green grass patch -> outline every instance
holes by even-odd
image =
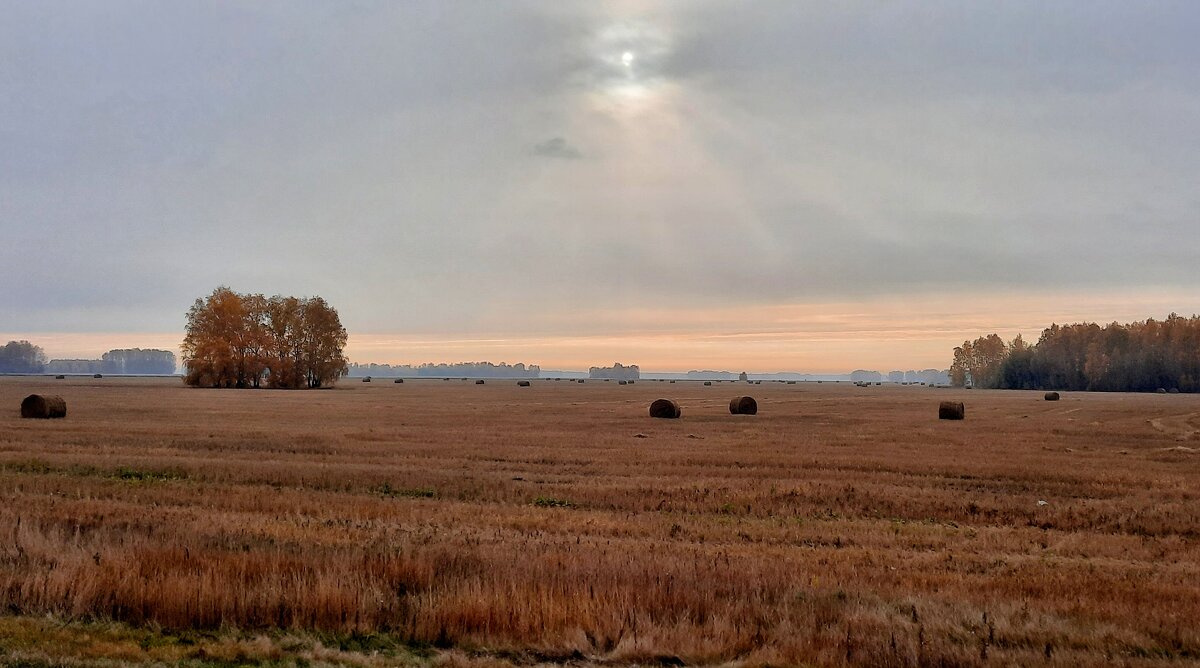
[[[115,479],[130,482],[140,482],[142,483],[172,481],[186,479],[187,475],[185,472],[176,470],[166,470],[160,471],[146,470],[142,470],[126,467],[121,467],[111,474],[111,477]]]
[[[412,488],[394,487],[386,482],[381,485],[372,488],[371,491],[376,494],[388,498],[435,498],[437,495],[436,490],[432,488]]]
[[[37,475],[54,475],[108,478],[127,482],[140,483],[161,482],[182,480],[188,477],[187,472],[172,469],[164,470],[146,470],[123,466],[115,469],[101,469],[93,466],[79,465],[59,466],[36,459],[24,461],[8,462],[0,465],[0,471],[20,474]]]
[[[532,505],[538,507],[568,508],[572,508],[576,507],[576,504],[568,500],[545,496],[538,496],[532,500]]]

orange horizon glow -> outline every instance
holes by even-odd
[[[358,332],[351,330],[346,352],[352,362],[390,364],[452,363],[481,361],[536,364],[545,369],[582,370],[615,362],[639,365],[644,371],[681,372],[696,369],[763,372],[784,371],[837,374],[860,368],[882,371],[949,367],[954,345],[995,331],[1007,340],[1019,333],[1032,343],[1050,323],[1131,321],[1164,317],[1173,311],[1187,316],[1200,309],[1196,296],[1162,290],[1154,294],[1066,295],[942,295],[827,304],[745,306],[720,309],[634,309],[581,312],[532,319],[523,332],[499,326],[488,332]],[[183,332],[112,332],[108,333],[20,332],[0,333],[0,340],[27,339],[42,347],[50,359],[97,358],[108,349],[140,347],[178,351]]]

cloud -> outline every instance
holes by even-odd
[[[538,144],[533,147],[532,154],[541,157],[574,160],[583,158],[583,154],[576,148],[572,146],[562,137],[554,137]]]

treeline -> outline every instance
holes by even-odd
[[[941,385],[950,383],[950,379],[946,370],[930,369],[923,369],[925,370],[892,371],[888,373],[887,378],[888,382],[895,383],[923,383],[931,385]]]
[[[343,354],[348,335],[336,311],[320,297],[304,298],[242,294],[221,286],[205,299],[197,299],[187,314],[186,334],[182,346],[186,383],[194,386],[255,388],[265,386],[275,388],[316,388],[332,384],[347,371],[347,361]]]
[[[1036,344],[1030,346],[1019,335],[1008,343],[995,334],[964,343],[955,349],[950,372],[952,384],[984,388],[1116,391],[1154,391],[1161,388],[1190,392],[1200,391],[1200,315],[1186,318],[1173,313],[1164,320],[1148,320],[1126,324],[1112,323],[1106,326],[1084,323],[1061,326],[1056,324],[1045,330]]]
[[[618,362],[610,367],[591,367],[589,370],[589,377],[595,379],[632,380],[636,380],[640,378],[640,368],[636,365],[625,366]]]
[[[45,364],[45,371],[49,373],[76,374],[122,374],[167,375],[176,373],[176,357],[173,352],[165,350],[132,348],[114,350],[104,353],[100,359],[54,359]]]
[[[427,363],[416,366],[409,365],[365,364],[349,363],[347,375],[351,377],[365,377],[369,376],[388,377],[459,377],[482,378],[536,378],[540,376],[541,370],[539,365],[527,365],[520,363],[510,365],[506,363],[495,364],[490,362],[464,362],[462,363]]]
[[[132,348],[111,350],[103,354],[100,359],[61,359],[47,360],[42,348],[27,341],[10,341],[0,349],[0,373],[121,374],[167,375],[176,373],[176,358],[173,352],[165,350]]]

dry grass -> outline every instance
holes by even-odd
[[[432,382],[350,384],[325,392],[191,390],[169,381],[1,379],[0,426],[0,605],[11,615],[0,628],[0,659],[18,657],[16,626],[44,615],[161,635],[225,629],[224,643],[265,643],[289,656],[281,638],[378,637],[410,647],[433,647],[439,663],[633,662],[843,665],[1137,664],[1200,659],[1199,454],[1187,444],[1200,424],[1198,396],[1072,394],[1050,404],[1039,393],[764,384],[756,420],[730,418],[728,388],[680,382],[671,391],[683,409],[682,420],[651,420],[645,408],[660,386],[535,382],[529,387]],[[21,421],[16,413],[22,396],[52,388],[72,405],[66,421]],[[939,400],[967,401],[965,422],[938,421]]]

